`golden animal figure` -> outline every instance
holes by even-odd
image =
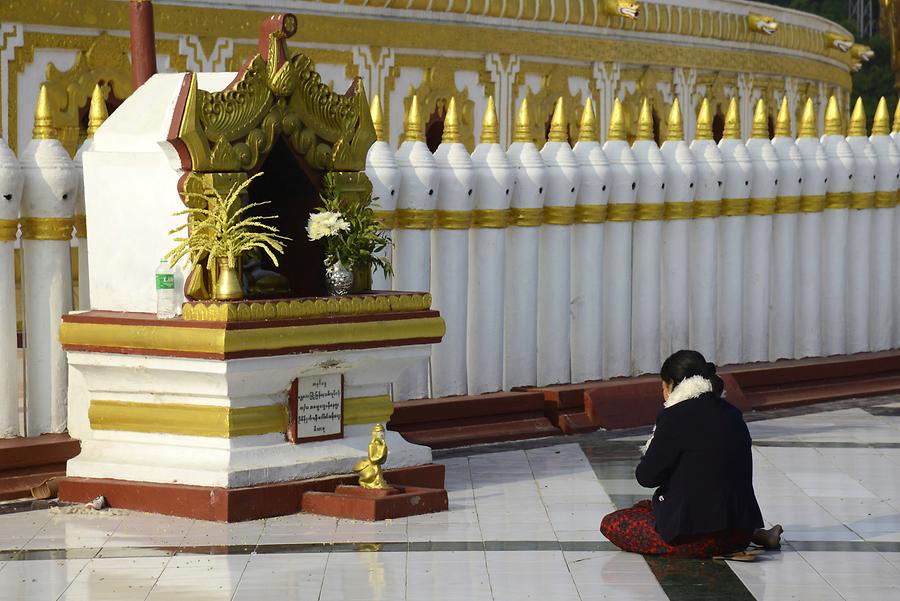
[[[630,19],[637,19],[640,13],[641,8],[640,4],[632,0],[606,0],[604,5],[605,13],[611,16],[618,16]]]
[[[362,460],[353,466],[353,471],[359,474],[359,484],[362,488],[371,489],[385,489],[390,488],[383,475],[382,466],[388,457],[388,449],[384,437],[384,427],[379,423],[373,427],[371,441],[368,446],[368,459]]]
[[[754,13],[750,13],[747,17],[749,30],[766,35],[774,35],[779,27],[779,23],[771,16]]]

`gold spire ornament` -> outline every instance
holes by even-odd
[[[654,140],[653,123],[652,115],[647,98],[644,98],[641,105],[638,121],[638,126],[636,140]]]
[[[564,101],[562,97],[559,97],[555,104],[554,110],[552,115],[548,139],[549,142],[568,142],[567,125],[564,112]]]
[[[518,142],[527,143],[533,141],[530,129],[530,112],[527,98],[523,98],[517,115],[514,129],[513,142]]]
[[[499,144],[499,132],[498,119],[495,107],[493,96],[489,96],[482,124],[482,128],[480,136],[480,143],[485,144]]]
[[[882,96],[878,102],[873,120],[871,135],[876,136],[888,135],[890,132],[890,122],[886,99]]]
[[[368,447],[367,459],[361,460],[354,465],[353,471],[359,475],[359,486],[366,489],[386,489],[391,488],[384,478],[382,468],[388,456],[388,449],[384,437],[384,427],[378,422],[372,429],[372,437]]]
[[[847,136],[860,136],[867,137],[866,118],[865,109],[863,103],[862,98],[858,97],[857,101],[854,107],[851,117]]]
[[[40,88],[38,101],[35,110],[34,125],[32,135],[33,139],[39,140],[52,139],[58,139],[58,134],[57,129],[53,126],[52,111],[49,103],[49,99],[46,84],[42,84]]]
[[[825,120],[825,135],[843,135],[843,129],[842,120],[836,97],[833,95],[829,97],[826,109]]]
[[[588,142],[597,141],[597,127],[592,98],[589,96],[586,101],[582,114],[579,129],[578,141]]]
[[[708,100],[705,96],[701,102],[700,108],[697,117],[695,139],[698,140],[713,140],[712,123],[712,116]]]
[[[667,119],[667,128],[666,141],[680,141],[684,140],[684,131],[682,114],[680,108],[680,104],[677,97],[675,97]]]
[[[732,97],[727,110],[725,118],[725,123],[723,133],[723,138],[728,139],[741,139],[740,120],[737,99]]]
[[[627,140],[627,130],[623,107],[619,99],[615,97],[610,116],[610,121],[608,131],[608,140]]]
[[[892,124],[892,133],[896,132],[900,133],[900,100],[895,109],[894,118]]]
[[[97,84],[93,89],[88,118],[87,132],[87,137],[92,138],[95,133],[108,117],[108,112],[103,94],[99,84]]]
[[[420,113],[417,95],[413,94],[405,120],[405,129],[404,133],[406,141],[418,141],[423,142],[425,141],[423,120]]]
[[[818,131],[815,112],[814,100],[810,97],[806,101],[802,114],[800,123],[798,129],[798,138],[818,138]]]
[[[458,143],[461,141],[460,134],[459,119],[456,107],[455,97],[451,97],[448,103],[443,126],[442,143]]]
[[[383,114],[381,103],[379,96],[377,94],[373,96],[370,106],[370,111],[373,124],[375,131],[377,141],[384,141]]]
[[[791,137],[791,123],[789,109],[786,94],[782,99],[778,114],[776,119],[775,132],[775,137]]]
[[[768,139],[768,120],[766,104],[764,99],[760,97],[755,106],[751,134],[750,138],[763,139]]]

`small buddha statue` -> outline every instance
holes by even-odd
[[[387,460],[388,449],[384,439],[384,427],[379,423],[373,427],[371,441],[368,446],[368,459],[362,460],[354,465],[353,471],[359,474],[359,484],[362,488],[371,489],[386,489],[390,487],[383,477],[382,464]]]

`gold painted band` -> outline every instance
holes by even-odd
[[[217,302],[199,301],[185,302],[182,307],[184,321],[241,322],[261,321],[268,319],[293,319],[382,314],[393,312],[408,312],[429,310],[433,298],[429,293],[422,294],[385,294],[274,301]]]
[[[59,241],[71,239],[74,222],[74,218],[63,218],[40,217],[36,218],[24,218],[21,220],[22,234],[22,239],[37,240],[54,240]]]
[[[898,195],[896,191],[875,191],[875,199],[874,208],[892,208],[898,205]]]
[[[811,213],[821,212],[825,209],[826,200],[826,196],[801,196],[800,212]]]
[[[393,404],[389,395],[372,396],[349,398],[344,398],[344,417],[343,422],[345,426],[352,425],[359,425],[375,423],[382,423],[388,421],[394,410]]]
[[[231,407],[188,404],[147,403],[96,399],[91,401],[89,409],[89,419],[92,429],[192,436],[227,438],[285,432],[288,424],[288,414],[286,405],[282,404],[235,408]]]
[[[721,214],[723,216],[745,216],[749,214],[750,206],[750,199],[746,198],[738,198],[736,199],[723,199]]]
[[[853,192],[851,196],[850,208],[858,210],[871,209],[875,207],[876,199],[874,192],[868,193],[859,193]]]
[[[759,216],[767,216],[775,213],[777,205],[777,198],[750,198],[749,214]]]
[[[16,240],[19,224],[17,220],[13,219],[0,219],[0,241],[14,241]]]
[[[609,204],[607,211],[607,221],[612,222],[629,222],[634,220],[636,215],[638,205],[634,203],[622,203],[618,204]]]
[[[86,215],[76,215],[74,219],[75,236],[78,238],[86,238],[87,236]]]
[[[851,203],[851,193],[849,192],[834,193],[830,192],[825,195],[825,209],[846,209],[850,207]]]
[[[714,218],[719,217],[722,213],[722,205],[721,201],[715,200],[705,200],[701,201],[694,201],[693,214],[693,218]]]
[[[435,212],[434,227],[440,229],[453,229],[457,230],[468,229],[471,225],[473,217],[471,211],[449,211],[439,210]]]
[[[431,210],[415,209],[398,209],[396,212],[396,228],[401,229],[431,229],[434,223],[435,216],[435,212]]]
[[[375,216],[383,230],[391,230],[397,228],[397,219],[395,211],[388,211],[376,210],[374,212]]]
[[[775,214],[791,214],[800,212],[801,202],[801,196],[779,196],[776,200]]]
[[[597,224],[604,223],[607,219],[608,205],[577,205],[575,208],[575,222],[581,224]]]
[[[695,207],[693,202],[668,202],[663,206],[665,207],[664,220],[679,220],[692,219],[694,216],[694,211]]]
[[[508,212],[508,219],[509,225],[519,227],[536,227],[540,226],[543,220],[543,208],[511,208]]]
[[[635,220],[640,221],[645,221],[662,220],[665,215],[665,205],[662,203],[646,204],[642,203],[638,203],[635,215]]]
[[[571,225],[575,223],[576,210],[574,206],[544,206],[542,219],[544,224],[553,225]]]
[[[472,211],[472,228],[501,229],[508,226],[510,218],[510,213],[505,209],[478,209]]]

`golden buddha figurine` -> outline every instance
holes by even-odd
[[[371,441],[368,446],[368,459],[362,460],[353,466],[353,471],[359,474],[359,484],[362,488],[371,489],[386,489],[390,487],[384,478],[381,465],[387,460],[388,450],[384,437],[384,427],[379,423],[373,427]]]

